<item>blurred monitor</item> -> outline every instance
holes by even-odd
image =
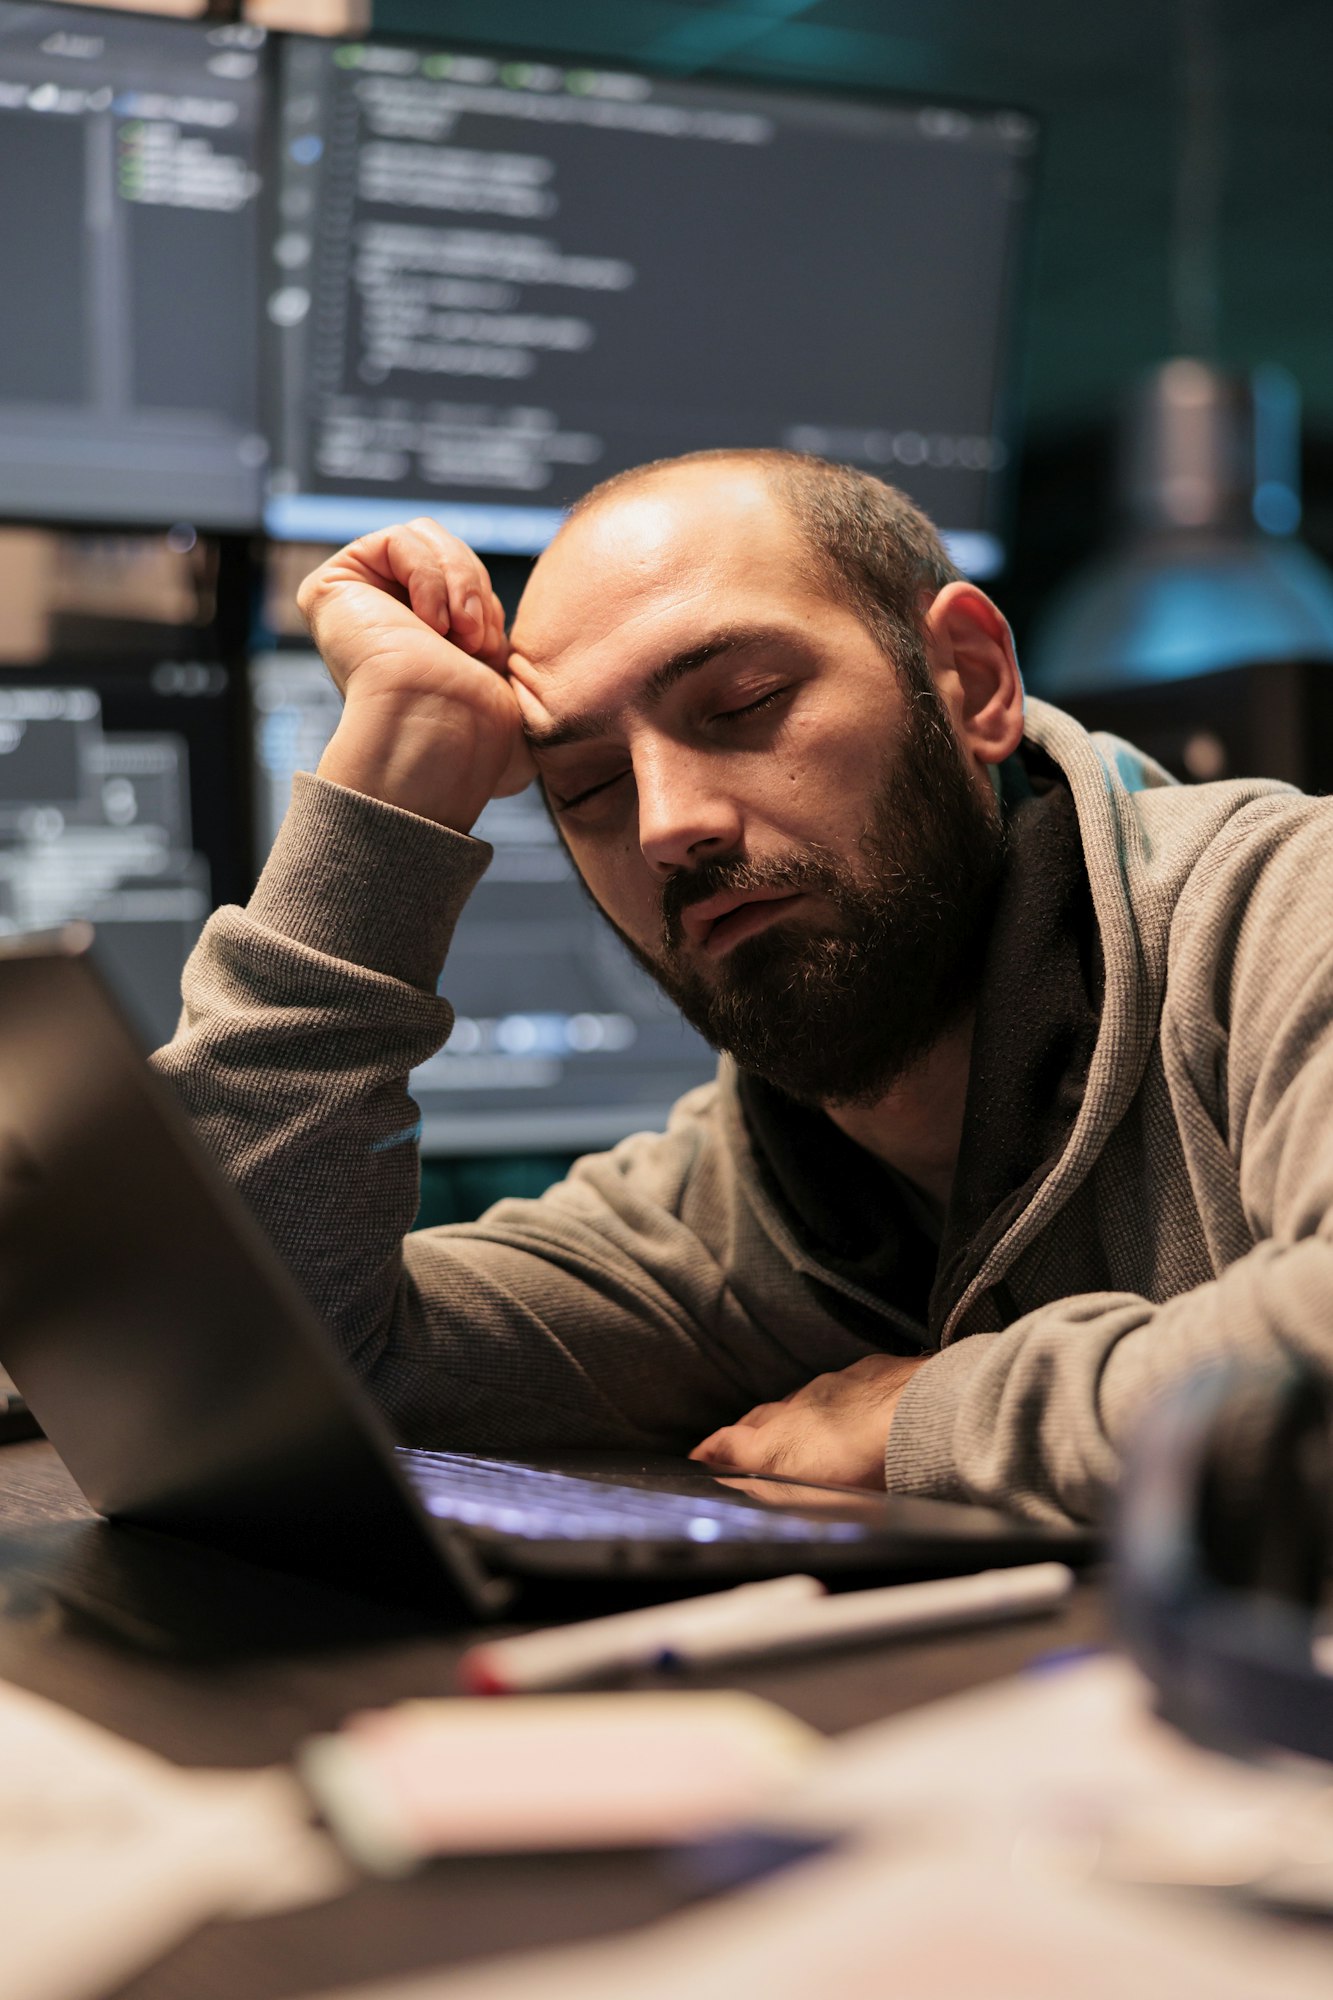
[[[0,933],[42,930],[81,916],[96,924],[98,957],[145,1043],[154,1047],[171,1037],[180,1009],[180,969],[213,905],[246,894],[250,850],[231,747],[240,741],[231,675],[216,663],[141,660],[130,664],[57,662],[0,672]]]
[[[1025,114],[796,93],[751,84],[683,81],[432,45],[292,39],[282,46],[274,221],[266,287],[276,401],[267,525],[275,536],[334,542],[425,510],[488,554],[541,550],[570,500],[615,470],[659,456],[724,445],[786,446],[862,466],[904,487],[937,521],[965,570],[986,576],[1003,560],[1001,479],[1011,430],[1008,388],[1015,280],[1036,133]]]
[[[372,0],[242,0],[241,13],[245,20],[260,23],[271,29],[290,30],[307,34],[332,35],[360,34],[369,31],[372,15]]]
[[[495,857],[459,921],[442,986],[458,1016],[447,1047],[413,1073],[410,1086],[423,1114],[423,1148],[437,1154],[578,1150],[609,1145],[630,1132],[661,1126],[678,1094],[713,1075],[717,1059],[628,955],[579,885],[539,796],[532,790],[488,806],[474,832],[494,845]],[[251,660],[251,697],[254,708],[256,844],[266,854],[287,807],[294,771],[313,769],[340,716],[341,700],[315,654],[276,651]]]
[[[62,6],[0,2],[0,182],[7,190],[0,218],[0,518],[157,526],[183,520],[218,529],[244,529],[259,522],[266,455],[258,396],[259,204],[264,30],[253,25],[198,25]]]

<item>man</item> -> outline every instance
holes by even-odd
[[[182,1030],[158,1059],[400,1434],[422,1444],[501,1452],[556,1445],[678,1447],[726,1466],[993,1502],[1043,1517],[1097,1515],[1145,1398],[1207,1357],[1328,1359],[1333,1346],[1333,806],[1261,781],[1181,789],[1134,752],[1023,696],[1007,624],[903,498],[870,477],[786,453],[703,454],[620,476],[582,502],[537,564],[509,636],[479,560],[429,521],[363,538],[308,579],[301,604],[346,705],[317,777],[302,780],[252,904],[215,914],[186,973]],[[535,772],[582,881],[634,953],[725,1054],[718,1081],[686,1096],[667,1129],[587,1160],[538,1202],[503,1201],[476,1224],[407,1235],[417,1198],[416,1117],[404,1080],[447,1037],[452,1017],[436,986],[455,919],[490,853],[468,833],[490,796],[521,787]]]

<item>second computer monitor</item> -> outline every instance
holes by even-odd
[[[541,550],[570,500],[618,468],[699,448],[778,445],[862,466],[901,486],[935,518],[964,569],[986,575],[1002,560],[1000,476],[1012,421],[1006,391],[1016,256],[1035,135],[1022,113],[915,105],[657,77],[399,42],[335,43],[293,37],[283,48],[275,219],[266,289],[276,395],[269,529],[278,536],[334,542],[424,510],[488,554]]]
[[[59,5],[22,5],[0,0],[0,474],[0,519],[163,526],[182,520],[221,530],[250,529],[259,523],[268,445],[262,432],[258,374],[260,307],[260,169],[265,109],[263,30],[245,25],[189,24]]]

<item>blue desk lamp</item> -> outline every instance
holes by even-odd
[[[1333,575],[1295,536],[1299,518],[1299,391],[1284,370],[1263,367],[1245,378],[1200,361],[1182,358],[1166,362],[1151,373],[1127,400],[1121,430],[1116,484],[1121,525],[1117,541],[1056,599],[1032,640],[1025,666],[1031,689],[1056,701],[1264,662],[1333,660]]]
[[[1159,365],[1130,395],[1123,413],[1116,483],[1119,527],[1115,543],[1057,598],[1036,633],[1025,664],[1032,689],[1055,700],[1140,688],[1242,666],[1333,660],[1333,575],[1295,538],[1299,520],[1299,396],[1294,380],[1279,368],[1259,368],[1250,377],[1226,373],[1210,358],[1177,358]],[[1179,111],[1171,266],[1171,309],[1179,356],[1215,357],[1220,319],[1220,232],[1225,168],[1225,50],[1217,0],[1177,0]]]

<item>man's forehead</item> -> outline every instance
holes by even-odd
[[[569,523],[536,565],[514,621],[512,643],[524,663],[539,674],[572,648],[583,652],[614,632],[649,644],[655,627],[725,613],[727,599],[759,590],[770,594],[792,575],[794,523],[760,477],[731,470],[705,479],[682,472],[653,477],[608,497]]]

